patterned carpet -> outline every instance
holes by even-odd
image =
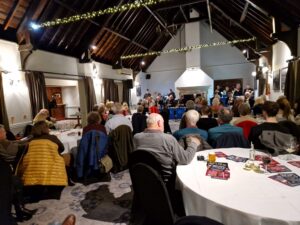
[[[77,220],[76,225],[111,225],[128,224],[132,199],[132,193],[131,182],[128,170],[115,174],[111,174],[112,178],[110,182],[101,182],[92,184],[85,186],[78,183],[74,186],[70,187],[70,185],[63,190],[60,200],[44,200],[37,203],[27,204],[25,208],[32,209],[38,209],[36,213],[31,220],[18,224],[23,225],[57,225],[64,220],[65,217],[69,214],[75,214]]]

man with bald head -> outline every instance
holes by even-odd
[[[172,135],[164,133],[164,121],[161,115],[155,113],[151,113],[147,119],[147,128],[144,132],[136,134],[134,137],[135,150],[139,150],[139,149],[148,151],[152,153],[161,164],[164,169],[165,167],[167,171],[172,169],[174,165],[179,164],[188,164],[193,158],[197,149],[197,147],[200,143],[199,139],[195,137],[190,137],[188,141],[188,145],[187,149],[182,148],[177,141]]]

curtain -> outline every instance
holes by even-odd
[[[8,131],[10,130],[9,127],[9,122],[7,114],[6,106],[5,103],[4,92],[3,83],[2,74],[0,71],[0,103],[1,107],[0,114],[0,123],[4,125],[6,130]]]
[[[96,99],[95,91],[94,86],[94,84],[92,78],[87,76],[87,77],[84,78],[86,93],[87,110],[89,112],[91,112],[92,111],[94,106],[97,104]]]
[[[45,78],[42,72],[32,71],[28,72],[26,72],[25,77],[27,86],[29,90],[29,94],[31,105],[32,114],[32,118],[34,118],[37,113],[42,109],[44,108],[48,109],[48,100],[46,91]]]
[[[129,95],[130,91],[128,82],[131,80],[127,81],[129,80],[123,80],[123,102],[126,102],[129,106],[129,102],[130,98],[129,100]]]
[[[300,60],[298,59],[299,60],[290,61],[288,67],[288,69],[286,77],[285,88],[284,93],[288,100],[290,101],[292,107],[293,106],[296,101],[296,100],[300,98],[300,87],[299,83],[300,79]]]
[[[106,102],[108,100],[112,101],[117,102],[119,101],[118,92],[118,88],[117,84],[114,83],[114,80],[110,79],[103,79],[104,96],[104,101]]]

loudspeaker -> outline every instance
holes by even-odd
[[[80,58],[79,59],[79,63],[90,63],[92,61],[91,58],[91,54],[89,50],[85,50],[82,54]]]
[[[146,74],[145,78],[147,79],[151,79],[151,74]]]
[[[119,60],[117,61],[112,65],[112,69],[122,69],[123,67],[122,66],[122,62],[123,61]]]
[[[132,79],[128,79],[127,81],[126,79],[127,87],[130,89],[134,88],[133,87],[133,80]]]

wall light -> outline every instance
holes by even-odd
[[[269,71],[269,68],[266,66],[265,65],[262,69],[262,72],[265,73]]]
[[[256,71],[254,71],[250,74],[254,77],[257,75]]]

